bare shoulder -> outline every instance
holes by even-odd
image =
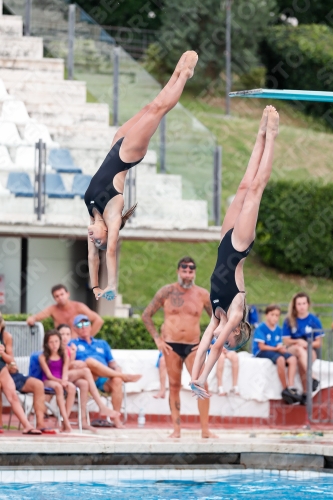
[[[198,294],[205,300],[208,298],[209,298],[210,294],[208,290],[202,287],[195,285],[195,288]]]

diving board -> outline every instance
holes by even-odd
[[[235,92],[230,92],[228,96],[233,97],[260,98],[287,100],[303,100],[307,101],[328,102],[333,102],[333,92],[317,91],[286,90],[274,89],[256,89],[252,90],[247,90]]]

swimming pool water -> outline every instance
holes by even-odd
[[[287,499],[319,499],[333,498],[333,475],[328,474],[304,479],[276,474],[269,471],[264,471],[259,476],[258,473],[238,474],[234,471],[228,475],[224,475],[212,481],[201,482],[183,481],[130,481],[112,485],[93,483],[46,483],[24,484],[1,484],[0,491],[0,499],[21,500],[43,500],[47,499],[58,500],[89,500],[128,500],[144,498],[144,500],[212,500]]]

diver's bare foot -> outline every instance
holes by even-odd
[[[175,71],[176,73],[180,73],[183,68],[184,68],[185,64],[186,57],[189,51],[187,51],[183,53],[178,62],[176,66]]]
[[[279,114],[274,107],[271,106],[271,109],[269,110],[267,126],[266,137],[270,137],[274,138],[278,135],[279,131]]]
[[[114,426],[118,429],[124,429],[125,427],[121,421],[119,417],[118,418],[114,418],[113,420]]]
[[[209,431],[202,431],[202,435],[201,437],[205,439],[209,439],[210,438],[215,439],[219,439],[219,436]]]
[[[135,382],[139,380],[143,376],[140,374],[132,375],[128,374],[124,374],[123,377],[123,381],[126,383],[131,382]]]
[[[185,53],[186,57],[184,66],[183,71],[186,72],[186,75],[188,79],[192,78],[192,77],[194,73],[194,69],[197,63],[198,59],[198,54],[194,51],[188,51]]]
[[[156,399],[161,399],[159,398],[164,399],[165,397],[165,391],[159,391],[158,393],[153,396]]]
[[[180,431],[174,431],[173,433],[168,436],[168,438],[180,438],[181,436]]]
[[[263,112],[259,127],[258,135],[260,135],[264,137],[266,134],[268,117],[269,111],[271,107],[272,106],[266,106]]]
[[[87,424],[82,424],[82,429],[84,430],[88,430],[96,434],[97,433],[97,429],[96,429],[93,427]]]

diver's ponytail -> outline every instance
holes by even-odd
[[[123,229],[128,219],[132,216],[136,209],[137,205],[137,203],[134,204],[136,205],[134,205],[123,214],[122,214],[121,218],[122,220],[121,225],[119,230]]]

